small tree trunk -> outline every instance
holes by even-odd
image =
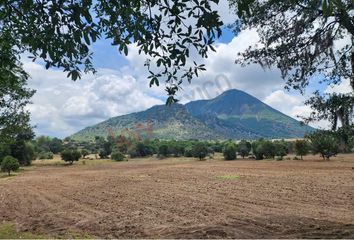
[[[10,171],[12,170],[8,170],[8,176],[12,175],[11,174]]]
[[[303,156],[301,154],[300,156],[301,160],[303,160]]]

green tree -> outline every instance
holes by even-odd
[[[274,144],[270,141],[262,139],[255,141],[252,144],[252,151],[255,156],[257,160],[261,160],[265,158],[274,158],[275,154],[275,148]]]
[[[159,146],[158,155],[164,157],[168,157],[169,155],[169,148],[167,144],[164,143]]]
[[[301,160],[303,160],[303,156],[307,155],[309,153],[310,147],[309,142],[305,140],[296,140],[294,146],[296,155],[300,156],[301,158]]]
[[[63,144],[62,140],[57,138],[54,138],[50,140],[49,145],[49,149],[52,153],[57,154],[63,149]]]
[[[307,135],[306,137],[311,143],[312,149],[312,153],[315,154],[320,154],[323,159],[326,160],[330,160],[330,157],[334,156],[339,152],[339,148],[338,139],[335,134],[331,131],[319,130],[317,131]]]
[[[17,159],[21,165],[23,165],[27,166],[31,164],[31,162],[34,158],[35,152],[34,154],[34,149],[33,145],[28,142],[33,138],[34,133],[33,135],[32,129],[28,129],[28,130],[29,131],[25,132],[18,133],[16,137],[10,145],[11,151],[11,155]]]
[[[286,82],[286,89],[293,88],[303,93],[309,82],[319,79],[320,83],[324,82],[328,84],[338,84],[345,79],[349,79],[353,91],[346,95],[330,95],[327,100],[323,101],[326,97],[317,92],[306,102],[314,111],[306,121],[316,121],[322,119],[331,120],[334,131],[337,125],[337,119],[341,118],[342,125],[347,127],[350,116],[348,109],[353,114],[354,70],[354,35],[353,0],[347,0],[302,0],[294,1],[254,0],[229,0],[231,4],[236,10],[240,18],[235,24],[235,32],[249,28],[256,29],[260,39],[260,43],[239,54],[236,62],[244,66],[248,64],[258,63],[264,68],[277,67],[281,72],[282,77]],[[352,108],[348,108],[351,101]],[[350,101],[344,99],[349,97]]]
[[[112,151],[111,158],[112,160],[117,161],[123,161],[125,158],[124,154],[118,151],[114,151],[113,153]]]
[[[226,143],[223,150],[223,155],[225,160],[235,160],[237,156],[236,157],[236,153],[237,147],[236,149],[236,144],[232,142],[228,142],[230,143]]]
[[[11,170],[12,171],[16,171],[18,170],[20,166],[19,161],[15,158],[11,156],[7,156],[2,160],[1,165],[1,169],[3,172],[7,172],[10,177]]]
[[[82,154],[78,151],[76,150],[72,150],[66,149],[61,152],[61,156],[62,160],[66,161],[64,162],[70,162],[68,163],[73,164],[74,161],[78,161],[80,159],[81,155]]]
[[[208,154],[208,150],[207,145],[203,142],[197,142],[193,147],[193,157],[199,158],[200,161],[204,159],[207,155]]]
[[[81,152],[82,157],[84,158],[88,155],[90,154],[88,150],[86,149],[82,149]]]
[[[248,156],[251,150],[251,143],[245,140],[241,140],[237,145],[237,152],[243,157],[241,158],[245,158],[245,156]]]
[[[16,42],[13,38],[12,30],[0,30],[0,130],[0,140],[1,144],[12,144],[19,140],[20,136],[27,132],[31,132],[32,128],[29,123],[30,119],[29,112],[25,109],[26,105],[30,103],[30,99],[33,95],[36,92],[26,87],[28,76],[22,67],[21,63],[18,59],[20,53],[18,49],[15,49]],[[1,14],[2,8],[0,2],[0,29],[2,29],[3,24],[1,18],[4,16]]]
[[[260,45],[249,48],[244,52],[240,54],[237,62],[242,64],[253,63],[259,63],[264,67],[270,67],[275,66],[280,69],[282,76],[286,81],[287,87],[302,90],[308,85],[309,81],[313,76],[322,75],[327,82],[336,84],[345,78],[349,78],[354,90],[354,53],[353,48],[354,22],[350,12],[353,10],[353,2],[349,0],[342,1],[332,0],[319,1],[315,0],[283,1],[279,1],[267,0],[263,1],[257,0],[229,0],[231,4],[235,8],[241,18],[238,23],[242,22],[243,25],[235,24],[236,31],[250,27],[256,29],[260,37]]]
[[[111,40],[111,44],[118,47],[119,52],[128,55],[128,44],[135,43],[139,49],[139,53],[147,55],[146,66],[150,73],[150,85],[159,85],[159,79],[167,82],[166,90],[169,96],[168,103],[175,101],[173,97],[184,79],[189,81],[202,70],[204,70],[204,66],[188,61],[190,54],[190,49],[194,48],[196,53],[203,58],[207,58],[207,52],[214,49],[212,45],[221,34],[222,23],[217,12],[212,9],[212,4],[217,4],[219,0],[171,1],[160,0],[154,1],[105,1],[101,0],[95,1],[45,1],[6,1],[0,4],[0,32],[10,32],[13,38],[12,43],[19,52],[13,55],[18,56],[25,51],[32,55],[33,60],[39,59],[45,62],[46,68],[53,67],[62,68],[74,80],[80,78],[81,72],[95,72],[92,62],[91,46],[98,38],[106,38]]]
[[[288,147],[285,141],[281,140],[283,141],[276,141],[272,144],[274,145],[275,156],[279,157],[280,160],[282,160],[284,156],[286,156],[288,153]]]

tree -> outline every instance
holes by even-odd
[[[235,160],[237,156],[236,155],[236,144],[232,142],[228,142],[224,147],[223,151],[223,155],[225,160]]]
[[[310,149],[310,145],[309,145],[308,141],[304,140],[296,140],[294,145],[295,149],[296,156],[297,155],[301,157],[301,160],[303,160],[303,156],[307,155]]]
[[[274,147],[275,156],[277,156],[282,160],[284,156],[286,156],[288,153],[288,147],[285,141],[283,140],[281,141],[276,141],[273,143]]]
[[[314,95],[310,99],[305,102],[305,104],[310,105],[313,111],[309,117],[303,118],[306,123],[314,121],[325,120],[329,120],[332,126],[332,131],[337,131],[340,123],[342,128],[338,133],[339,138],[342,151],[347,152],[350,148],[350,130],[354,125],[353,118],[354,120],[354,94],[326,94],[326,96],[321,96],[317,90]]]
[[[11,30],[0,30],[0,141],[3,144],[11,144],[17,141],[20,135],[32,131],[29,121],[30,121],[29,112],[25,109],[26,105],[30,103],[30,99],[33,95],[35,91],[27,88],[26,84],[28,77],[27,73],[23,70],[21,62],[18,59],[20,52],[15,48],[16,42],[13,38]],[[0,17],[0,29],[1,29],[3,25]],[[1,13],[2,9],[0,6],[0,16],[2,16]]]
[[[286,89],[294,88],[302,93],[311,80],[320,79],[320,83],[325,82],[329,84],[338,84],[345,79],[349,79],[354,92],[354,35],[353,0],[347,0],[300,0],[296,1],[252,0],[229,0],[240,16],[240,20],[235,25],[235,31],[248,28],[256,28],[260,38],[260,44],[251,47],[239,55],[236,62],[242,65],[253,63],[258,63],[264,68],[270,68],[276,66],[281,72],[282,77],[286,82]],[[348,109],[352,112],[352,108],[347,108],[348,101],[345,101],[343,96],[330,96],[325,106],[317,104],[325,98],[315,91],[315,95],[306,102],[314,111],[308,120],[329,119],[336,128],[337,118],[342,118],[344,127],[348,121]],[[352,103],[354,98],[353,92],[345,98],[351,98]],[[334,107],[330,102],[336,102]]]
[[[19,161],[15,158],[11,156],[7,156],[2,160],[1,165],[1,169],[3,172],[7,172],[10,177],[11,170],[12,171],[16,171],[18,170],[20,166]]]
[[[82,157],[84,158],[88,155],[90,154],[88,150],[84,149],[82,149],[81,152]]]
[[[218,3],[218,0],[172,1],[159,0],[153,1],[105,1],[101,0],[95,1],[53,1],[46,0],[42,1],[6,1],[0,4],[0,32],[11,32],[13,47],[18,50],[17,56],[26,51],[32,55],[33,60],[40,59],[45,62],[46,68],[53,67],[62,68],[74,80],[79,79],[82,72],[96,72],[92,63],[91,45],[99,38],[106,38],[111,40],[111,44],[116,46],[122,54],[128,55],[128,44],[135,43],[139,49],[139,53],[147,55],[146,66],[150,73],[150,85],[159,85],[160,79],[167,82],[166,90],[169,96],[168,103],[175,101],[173,97],[184,79],[190,81],[199,71],[204,70],[204,66],[188,61],[190,54],[190,49],[194,48],[196,53],[203,58],[207,57],[207,52],[214,49],[212,45],[216,38],[220,36],[222,23],[217,12],[213,10],[211,4]]]
[[[312,149],[312,153],[315,154],[320,154],[324,160],[330,160],[330,157],[334,156],[339,152],[339,148],[338,139],[333,131],[319,130],[317,131],[307,135],[306,137],[311,143]]]
[[[193,157],[199,158],[200,161],[204,159],[207,155],[208,153],[208,149],[205,143],[201,142],[196,143],[193,147]]]
[[[167,144],[164,143],[159,146],[158,155],[163,157],[167,157],[169,154],[169,149]]]
[[[245,158],[245,156],[248,156],[250,151],[251,151],[251,143],[245,140],[241,140],[237,145],[237,152],[243,157],[241,158]]]
[[[26,130],[28,131],[24,132],[18,133],[16,137],[15,137],[10,145],[9,144],[11,151],[11,155],[17,159],[21,165],[25,165],[26,166],[30,165],[32,160],[33,160],[35,155],[34,146],[30,143],[28,142],[33,138],[34,134],[31,128]]]
[[[82,154],[78,151],[76,150],[72,150],[66,149],[61,152],[61,156],[62,160],[66,161],[64,162],[70,162],[68,163],[73,164],[74,161],[78,161],[80,159],[81,155]]]
[[[52,153],[57,154],[61,151],[63,147],[63,143],[61,139],[55,138],[54,138],[50,140],[49,144],[49,148]]]
[[[118,151],[114,151],[113,153],[112,151],[111,158],[112,160],[117,161],[123,161],[125,158],[124,154],[122,154],[122,153]]]
[[[253,63],[258,63],[265,67],[275,66],[280,69],[282,76],[286,81],[287,87],[302,90],[307,86],[311,78],[319,74],[324,76],[324,79],[330,83],[338,83],[348,77],[354,90],[354,53],[353,49],[354,21],[350,13],[353,9],[353,2],[349,0],[342,1],[332,0],[319,1],[315,0],[283,1],[279,1],[267,0],[263,1],[257,0],[229,0],[231,4],[236,10],[241,18],[238,23],[242,22],[242,28],[256,28],[260,38],[261,46],[255,46],[248,49],[240,55],[237,62],[242,64]],[[240,30],[240,24],[236,24],[236,30]],[[342,42],[339,46],[338,42]]]
[[[265,139],[261,139],[257,141],[254,141],[252,144],[252,150],[257,160],[261,160],[265,158],[274,158],[275,154],[275,148],[274,144],[270,141],[264,140]]]

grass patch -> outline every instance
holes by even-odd
[[[47,236],[35,234],[27,232],[17,232],[15,224],[11,223],[8,223],[0,225],[0,239],[48,239],[49,237]]]
[[[36,234],[28,232],[18,232],[16,229],[16,225],[13,223],[6,223],[1,225],[0,226],[0,239],[53,239],[53,236],[44,235],[40,234]],[[93,239],[96,238],[88,234],[84,234],[71,229],[69,229],[67,233],[62,236],[58,236],[55,238],[62,239]]]
[[[238,175],[224,175],[216,177],[221,180],[236,180],[240,179],[240,176]]]

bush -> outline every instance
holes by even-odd
[[[74,161],[78,161],[80,159],[81,155],[81,153],[79,151],[75,150],[65,150],[61,152],[61,158],[66,162],[70,162],[68,163],[73,164]]]
[[[53,159],[53,153],[51,152],[42,152],[38,154],[38,158],[41,159]]]
[[[207,155],[208,153],[208,149],[206,145],[202,142],[200,142],[196,143],[193,147],[193,157],[199,158],[199,160],[203,160]]]
[[[306,138],[310,140],[312,147],[312,153],[315,154],[320,154],[324,160],[329,160],[330,158],[331,157],[336,155],[339,151],[339,140],[335,134],[333,132],[329,131],[321,130],[317,131],[307,135]]]
[[[88,150],[84,149],[82,149],[81,152],[81,154],[83,157],[84,158],[88,155],[90,154]]]
[[[278,159],[275,160],[282,160],[284,156],[286,156],[288,153],[288,146],[286,142],[284,141],[276,141],[273,143],[274,147],[274,152]]]
[[[9,177],[11,172],[12,171],[16,171],[18,170],[20,166],[19,161],[15,158],[11,156],[6,156],[1,162],[1,170],[4,172],[8,172]]]
[[[167,144],[161,144],[159,147],[158,151],[158,155],[163,157],[167,157],[169,154],[169,148]]]
[[[123,161],[125,158],[124,154],[118,151],[116,151],[111,154],[111,159],[115,161]]]
[[[231,142],[226,144],[223,151],[223,155],[225,160],[232,160],[236,159],[237,155],[236,157],[236,145],[233,143]]]
[[[303,156],[307,155],[310,149],[310,145],[309,145],[308,141],[304,140],[296,140],[294,144],[295,151],[296,155],[300,156],[301,160],[303,160]]]
[[[193,157],[193,146],[187,146],[185,149],[184,156],[187,157]]]
[[[245,158],[245,156],[248,156],[251,150],[251,143],[247,141],[243,140],[241,141],[237,144],[237,152],[243,157],[241,158]]]
[[[254,155],[257,160],[261,160],[265,158],[274,158],[275,154],[275,148],[274,144],[270,141],[269,141],[261,139],[252,143],[252,150]]]

